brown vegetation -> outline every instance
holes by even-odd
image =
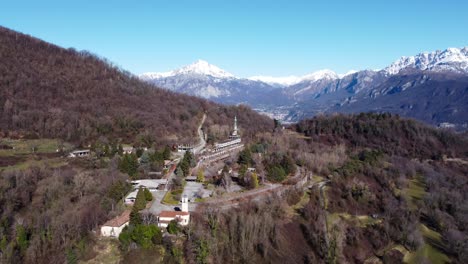
[[[196,129],[200,122],[202,113],[206,111],[208,115],[208,124],[229,124],[236,114],[246,135],[252,135],[257,131],[271,128],[273,124],[269,119],[258,114],[246,107],[223,107],[205,100],[160,89],[141,81],[135,76],[88,52],[62,48],[22,34],[0,27],[0,112],[0,133],[7,135],[14,135],[18,133],[28,136],[58,138],[86,145],[101,136],[126,139],[132,142],[166,142],[172,139],[187,139],[196,137]]]
[[[0,180],[0,217],[1,221],[0,234],[0,263],[63,263],[86,255],[88,249],[87,245],[90,238],[90,231],[96,228],[119,211],[111,211],[129,188],[119,188],[124,185],[126,177],[115,170],[104,170],[84,171],[67,167],[57,169],[39,168],[32,168],[24,171],[2,172]]]

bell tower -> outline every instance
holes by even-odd
[[[237,135],[238,137],[237,119],[237,116],[235,116],[234,121],[234,128],[232,134],[232,136],[236,137]]]
[[[181,205],[182,209],[181,207],[182,212],[186,212],[190,211],[188,209],[188,198],[185,194],[182,198],[182,207]]]

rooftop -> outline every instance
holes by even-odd
[[[128,222],[129,220],[130,215],[130,211],[128,210],[126,210],[120,215],[106,222],[103,226],[118,227],[119,227]]]
[[[126,199],[136,198],[138,191],[138,189],[135,190],[129,193],[126,197]]]
[[[178,216],[182,216],[189,215],[189,213],[188,212],[176,211],[162,211],[159,215],[159,217],[172,218],[174,218]]]
[[[138,189],[140,186],[151,189],[153,188],[157,189],[160,184],[167,184],[167,179],[143,179],[141,180],[136,180],[131,182],[134,187],[134,188]]]
[[[84,149],[80,150],[75,150],[71,152],[73,153],[85,152],[89,152],[91,151],[87,149]]]

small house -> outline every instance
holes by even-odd
[[[138,189],[137,189],[133,191],[128,194],[125,198],[125,204],[129,205],[133,205],[136,199],[137,193],[138,193]]]
[[[72,151],[69,155],[69,157],[85,157],[90,155],[90,150],[74,150],[76,151]]]
[[[120,215],[106,222],[101,228],[101,235],[107,237],[119,237],[120,233],[122,232],[123,228],[129,224],[130,215],[130,211],[126,210]]]
[[[134,149],[133,147],[126,146],[122,148],[123,152],[123,154],[129,154],[133,153]]]
[[[183,226],[188,225],[190,219],[190,215],[189,212],[175,211],[163,211],[159,214],[158,219],[158,227],[164,228],[168,226],[170,222],[174,220],[178,222],[179,225]]]

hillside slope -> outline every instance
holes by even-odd
[[[225,120],[238,115],[240,126],[245,128],[245,134],[252,134],[255,130],[269,129],[272,122],[268,119],[254,113],[249,109],[232,107],[219,111],[220,106],[205,100],[160,89],[146,83],[106,61],[88,52],[61,48],[32,37],[0,27],[0,112],[0,130],[5,134],[16,134],[43,137],[59,137],[65,140],[81,143],[86,143],[100,136],[127,138],[133,140],[138,136],[148,136],[154,140],[164,140],[194,137],[202,112],[207,111],[208,119]]]

